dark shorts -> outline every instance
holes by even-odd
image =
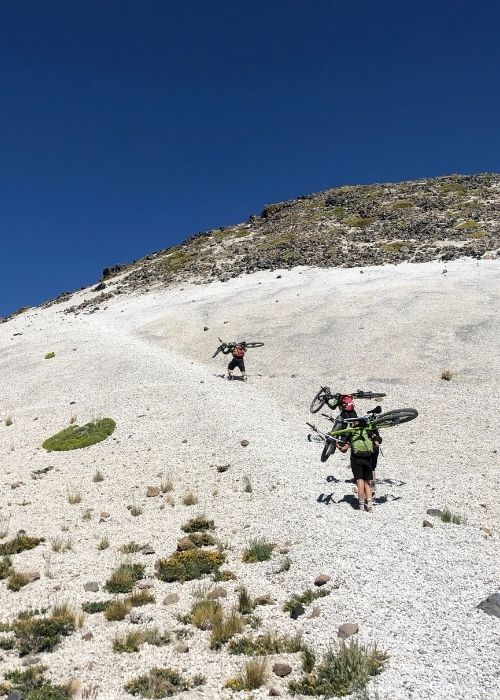
[[[351,462],[350,462],[353,475],[355,480],[361,480],[370,481],[373,477],[373,455],[363,456],[351,454]]]
[[[244,360],[243,358],[239,358],[233,357],[228,366],[228,370],[234,370],[237,366],[243,374],[245,371],[245,367]]]

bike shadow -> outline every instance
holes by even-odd
[[[401,496],[384,495],[379,497],[375,496],[373,500],[374,505],[384,505],[390,502],[402,500],[403,497]],[[336,503],[346,503],[350,505],[354,510],[359,510],[359,502],[356,496],[350,494],[346,494]]]

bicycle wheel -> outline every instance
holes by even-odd
[[[330,395],[330,387],[321,387],[313,399],[310,405],[310,412],[315,413],[319,411],[323,406]]]
[[[220,352],[222,351],[222,346],[219,346],[215,352],[212,356],[212,358],[215,358],[219,353]]]
[[[415,419],[418,415],[418,411],[412,408],[401,408],[403,409],[398,409],[381,414],[371,422],[372,425],[378,427],[392,427]]]
[[[247,348],[255,348],[264,346],[264,343],[262,342],[246,342],[245,344]]]
[[[359,390],[351,395],[355,398],[370,399],[382,398],[386,396],[386,393],[380,392],[369,392],[371,391],[366,392],[361,390]]]
[[[336,447],[336,443],[334,442],[330,442],[326,441],[320,457],[321,462],[326,462],[331,455],[335,453]]]

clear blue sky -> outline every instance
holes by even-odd
[[[130,260],[179,242],[191,233],[244,220],[265,204],[347,183],[394,181],[459,172],[500,171],[500,3],[496,0],[439,0],[414,3],[383,0],[256,0],[252,2],[192,0],[0,0],[0,315],[96,281],[105,266]]]

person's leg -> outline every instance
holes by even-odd
[[[237,365],[237,359],[233,357],[228,365],[228,379],[232,379],[233,375],[233,371]]]
[[[361,477],[360,479],[356,479],[357,491],[357,495],[359,503],[359,509],[362,510],[364,509],[365,495],[365,482]]]
[[[373,508],[372,492],[371,483],[371,479],[367,479],[363,481],[364,485],[364,489],[366,497],[366,509],[368,512],[372,512]]]

